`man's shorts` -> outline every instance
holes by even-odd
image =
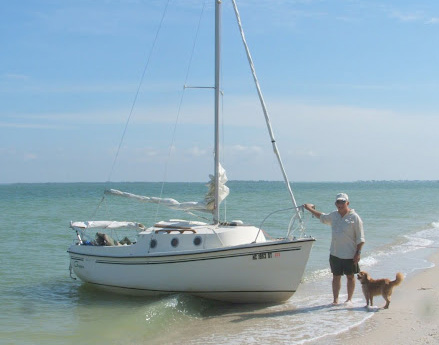
[[[338,276],[347,275],[352,275],[360,272],[360,269],[358,263],[354,265],[353,259],[341,259],[337,257],[330,255],[330,260],[329,258],[330,263],[331,271],[334,275]]]

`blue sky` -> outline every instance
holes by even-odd
[[[159,32],[158,27],[168,2],[164,0],[78,0],[72,1],[24,0],[0,2],[0,183],[30,182],[125,181],[206,181],[213,168],[213,92],[208,89],[186,89],[183,95],[183,85],[213,86],[213,30],[213,1],[170,1]],[[290,181],[418,180],[438,179],[439,163],[439,2],[432,0],[407,1],[341,0],[244,0],[238,2],[244,27],[271,118],[276,138]],[[223,1],[223,110],[222,160],[230,180],[281,180],[242,46],[230,1]],[[148,66],[117,160],[112,167],[146,62]]]

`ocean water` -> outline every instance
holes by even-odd
[[[69,277],[67,249],[74,239],[74,233],[68,226],[70,220],[136,220],[148,226],[158,220],[184,217],[184,215],[155,206],[113,197],[102,199],[104,189],[109,187],[139,194],[172,197],[180,201],[196,201],[201,199],[206,190],[204,183],[170,183],[163,186],[158,183],[77,183],[73,184],[22,184],[0,185],[0,344],[283,344],[325,343],[329,335],[342,333],[374,316],[378,309],[365,309],[361,288],[357,285],[352,305],[332,306],[331,276],[328,266],[330,229],[308,214],[305,219],[309,235],[316,238],[303,281],[296,294],[285,303],[277,305],[233,305],[182,295],[175,295],[151,299],[104,293]],[[334,195],[342,191],[350,195],[351,205],[363,219],[366,238],[360,266],[374,277],[393,277],[398,270],[406,276],[412,275],[419,269],[431,267],[428,257],[439,247],[439,181],[393,182],[368,181],[351,183],[295,183],[293,187],[298,204],[309,202],[316,204],[318,210],[329,212],[334,210]],[[258,226],[271,211],[289,208],[289,200],[281,182],[265,182],[229,181],[231,193],[227,199],[225,214],[228,220],[240,219]],[[278,212],[263,224],[272,236],[285,236],[289,212]],[[341,301],[346,297],[345,280],[342,281]],[[380,306],[384,301],[378,296],[374,302]]]

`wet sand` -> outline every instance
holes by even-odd
[[[380,295],[374,298],[375,307],[368,310],[375,313],[372,317],[359,326],[352,328],[348,331],[335,336],[330,336],[307,344],[332,344],[355,345],[388,344],[410,345],[415,344],[439,344],[439,250],[429,259],[436,265],[431,268],[421,270],[404,280],[401,285],[394,289],[389,309],[378,308],[386,303]],[[358,283],[356,289],[360,288]]]

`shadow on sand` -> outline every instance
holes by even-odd
[[[323,305],[320,305],[308,307],[293,308],[285,310],[275,311],[270,311],[239,314],[234,315],[237,319],[230,321],[237,323],[259,318],[273,318],[296,315],[305,314],[326,310],[331,313],[344,311],[361,312],[369,313],[370,312],[377,312],[381,309],[377,308],[367,308],[363,306],[355,306],[343,304],[338,305],[327,304]]]

